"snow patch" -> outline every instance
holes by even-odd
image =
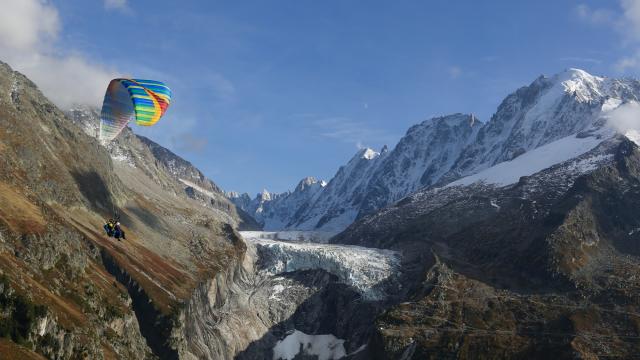
[[[565,92],[575,95],[577,100],[581,102],[588,102],[592,101],[594,97],[602,97],[603,95],[599,89],[605,78],[594,76],[580,69],[571,68],[558,76],[559,79]]]
[[[278,295],[282,293],[285,289],[285,286],[280,284],[277,284],[273,286],[272,291],[273,291],[269,297],[269,299],[274,300],[280,300],[280,298]]]
[[[190,181],[179,178],[178,180],[187,186],[188,186],[201,193],[204,194],[209,197],[215,199],[216,197],[214,193],[210,191],[206,190],[191,182]]]
[[[114,146],[109,149],[110,157],[115,161],[123,163],[133,168],[137,167],[136,166],[134,161],[133,158],[119,147],[118,146]]]
[[[18,96],[19,86],[17,77],[15,72],[13,73],[12,74],[12,82],[9,93],[9,97],[13,103],[16,103]]]
[[[329,360],[340,359],[346,356],[344,345],[345,340],[339,339],[333,335],[309,335],[295,329],[294,332],[278,342],[273,349],[273,360],[293,360],[298,355],[317,356],[318,360]]]
[[[501,208],[497,203],[497,199],[491,199],[490,201],[490,205],[495,208],[499,211]]]
[[[528,176],[555,165],[579,156],[591,150],[601,143],[603,140],[596,137],[591,137],[579,138],[575,136],[569,136],[530,151],[510,161],[500,163],[490,168],[471,176],[466,177],[451,183],[446,187],[457,186],[465,186],[480,182],[494,184],[500,186],[504,186],[515,183],[523,176]],[[590,165],[595,167],[596,159],[588,164],[583,164],[585,170],[590,170]]]
[[[369,160],[371,160],[379,156],[380,154],[381,153],[377,152],[370,148],[366,148],[362,155],[362,158]]]
[[[629,130],[625,135],[626,137],[635,143],[639,146],[640,146],[640,131],[636,130]]]

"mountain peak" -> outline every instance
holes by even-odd
[[[569,68],[553,77],[553,80],[558,88],[562,90],[557,92],[567,94],[574,96],[579,102],[590,102],[597,98],[602,97],[603,91],[601,84],[606,80],[602,77],[594,76],[583,70],[574,68]]]
[[[268,201],[271,200],[271,194],[267,189],[263,189],[261,193],[259,194],[258,195],[259,198],[264,201]]]
[[[319,183],[319,181],[314,177],[309,176],[302,179],[298,184],[295,189],[296,193],[298,191],[304,191],[304,190],[309,188],[309,187]]]
[[[381,153],[377,152],[370,148],[364,148],[360,157],[364,159],[371,160],[379,156],[380,154]]]

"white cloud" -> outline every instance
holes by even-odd
[[[480,58],[481,61],[485,62],[489,62],[489,63],[497,61],[499,58],[498,56],[494,55],[488,55]]]
[[[208,81],[212,88],[214,93],[214,96],[220,100],[227,102],[234,101],[235,99],[236,90],[235,86],[231,81],[220,74],[217,73],[213,73],[209,75]]]
[[[385,131],[378,129],[372,128],[367,124],[361,121],[356,121],[346,117],[331,117],[314,120],[312,123],[314,127],[313,131],[319,136],[330,139],[353,144],[359,149],[366,147],[366,143],[381,143],[388,144],[396,141],[397,137],[392,135]]]
[[[593,9],[585,4],[581,4],[576,7],[576,12],[579,18],[584,21],[594,24],[609,24],[613,22],[616,18],[616,14],[612,11],[605,9]]]
[[[614,64],[614,68],[617,72],[622,73],[632,70],[640,69],[640,51],[636,51],[636,53],[632,55],[624,57],[620,59]]]
[[[134,13],[133,12],[131,8],[129,7],[128,0],[104,0],[104,8],[109,11],[118,11],[124,14],[130,15]]]
[[[104,66],[90,61],[82,54],[69,52],[62,54],[56,42],[62,25],[57,10],[50,2],[42,0],[3,0],[0,16],[0,60],[8,62],[13,68],[24,73],[36,83],[46,96],[58,105],[64,108],[76,103],[100,106],[107,82],[116,75],[115,71],[108,69]]]
[[[460,77],[462,74],[462,70],[460,67],[456,66],[451,66],[448,70],[450,78],[452,79],[456,79]]]
[[[559,59],[561,61],[572,62],[590,63],[597,64],[601,64],[603,60],[593,58],[571,56],[567,57],[563,57]]]
[[[106,9],[118,9],[123,10],[127,9],[127,0],[104,0],[104,5]]]
[[[640,132],[640,105],[636,102],[632,102],[621,105],[610,113],[608,123],[620,133],[625,134],[633,131]]]
[[[621,4],[623,11],[623,21],[624,23],[621,29],[625,34],[631,37],[636,40],[640,40],[640,0],[621,0]]]
[[[60,26],[60,22],[57,10],[48,3],[34,0],[4,0],[2,6],[2,12],[0,12],[0,47],[3,49],[16,49],[24,51],[31,49],[36,46],[41,45],[42,40],[52,39],[56,37],[59,31]]]
[[[595,9],[583,4],[576,6],[576,12],[582,20],[592,24],[608,26],[615,30],[621,37],[621,39],[626,46],[637,46],[640,41],[640,0],[618,0],[619,10],[618,12],[607,9]],[[614,70],[623,73],[630,71],[640,71],[640,50],[636,50],[630,54],[621,58],[613,64]]]

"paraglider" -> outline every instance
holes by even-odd
[[[126,240],[125,233],[120,224],[118,214],[115,219],[111,218],[105,223],[103,227],[108,237],[112,237],[120,241],[120,239]]]
[[[107,236],[112,237],[115,229],[115,224],[113,219],[109,219],[104,225],[103,227],[107,235]]]
[[[136,124],[142,126],[153,126],[164,115],[171,101],[171,90],[163,83],[155,80],[127,79],[121,78],[112,80],[109,84],[103,102],[99,132],[99,140],[105,144],[115,139],[118,135],[131,120],[135,120]]]

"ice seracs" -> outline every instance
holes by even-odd
[[[323,244],[293,241],[274,240],[270,233],[252,232],[241,232],[242,237],[256,248],[260,258],[261,270],[273,275],[300,270],[311,270],[320,269],[328,272],[338,277],[340,281],[358,290],[365,300],[381,300],[387,296],[386,289],[399,276],[400,260],[400,254],[394,251],[342,245]]]

